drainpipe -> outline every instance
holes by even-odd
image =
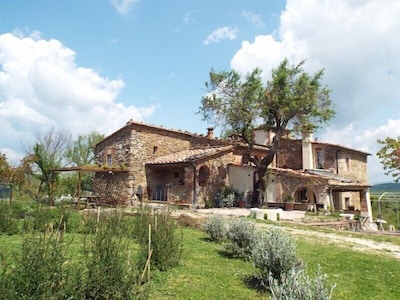
[[[338,159],[339,155],[338,155],[340,151],[336,151],[336,174],[339,174],[339,163]]]
[[[191,164],[193,167],[194,174],[193,175],[193,194],[192,205],[192,209],[195,209],[196,207],[196,201],[197,203],[196,194],[196,184],[197,180],[196,171],[196,167],[195,163],[192,162]]]

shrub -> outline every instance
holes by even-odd
[[[41,234],[33,236],[26,236],[23,241],[21,255],[14,255],[14,265],[6,279],[9,282],[8,291],[10,298],[27,299],[61,299],[66,293],[64,288],[68,272],[64,265],[67,260],[65,256],[68,245],[64,242],[62,234],[54,232],[50,234]]]
[[[225,245],[225,249],[227,253],[234,257],[249,259],[251,255],[251,250],[254,244],[256,236],[256,228],[255,223],[244,218],[236,218],[231,220],[228,225],[226,236],[228,240],[228,244]]]
[[[272,300],[300,299],[309,300],[317,299],[320,300],[331,300],[332,294],[335,285],[328,287],[327,279],[327,275],[321,273],[319,265],[316,276],[313,280],[302,270],[293,268],[287,273],[282,275],[281,282],[269,275],[269,286]]]
[[[12,207],[13,216],[17,219],[23,219],[32,215],[32,213],[33,209],[32,204],[21,203],[17,202],[13,202]]]
[[[18,233],[19,229],[18,225],[19,221],[18,219],[14,217],[12,209],[8,203],[0,203],[0,234],[2,233],[6,234],[11,235]]]
[[[33,226],[33,230],[44,232],[50,230],[61,230],[72,233],[81,232],[83,224],[83,220],[80,212],[74,210],[69,208],[54,208],[38,206],[32,212],[32,221],[27,217],[24,221],[29,223],[23,227],[25,228],[29,228],[29,226]],[[33,224],[29,224],[33,221]]]
[[[217,207],[229,207],[238,206],[239,201],[243,199],[243,192],[239,192],[239,190],[231,186],[222,186],[216,195],[214,201]]]
[[[135,231],[135,236],[140,247],[138,255],[138,266],[141,270],[144,268],[148,257],[149,235],[149,225],[151,225],[151,249],[153,250],[151,258],[151,264],[161,271],[164,271],[177,265],[180,260],[182,252],[182,235],[178,235],[177,230],[177,226],[175,222],[170,216],[170,210],[167,208],[149,209],[151,208],[143,208],[136,220]]]
[[[178,218],[178,225],[182,227],[190,227],[198,229],[202,229],[203,227],[204,218],[200,218],[196,216],[192,216],[188,214],[180,214]]]
[[[286,234],[278,228],[274,227],[265,232],[257,235],[252,252],[252,260],[255,266],[258,270],[257,276],[262,286],[268,286],[269,276],[275,279],[280,283],[282,279],[288,272],[294,268],[297,270],[302,268],[300,259],[298,258],[296,250],[296,243]]]
[[[85,272],[83,276],[83,284],[80,285],[80,290],[76,293],[84,295],[83,299],[130,299],[142,292],[142,287],[139,279],[137,270],[129,251],[129,245],[128,241],[124,236],[124,227],[120,226],[123,216],[117,213],[103,217],[97,225],[96,229],[89,242],[85,241]]]
[[[124,223],[120,214],[114,213],[101,219],[96,225],[92,235],[85,237],[83,255],[77,256],[77,263],[72,263],[66,256],[69,244],[64,241],[63,232],[58,230],[32,235],[26,235],[23,240],[21,254],[15,255],[12,264],[7,263],[11,260],[6,258],[4,252],[0,251],[0,299],[140,299],[145,298],[148,291],[148,284],[143,284],[138,274],[136,265],[130,254],[129,241],[126,237],[125,227],[119,225]]]
[[[206,233],[208,235],[209,239],[213,241],[222,242],[226,237],[226,232],[227,230],[225,222],[221,215],[212,215],[205,221],[203,225],[203,229]]]

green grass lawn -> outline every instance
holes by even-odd
[[[204,233],[191,229],[184,229],[185,250],[181,265],[167,273],[159,273],[154,280],[151,299],[268,299],[267,295],[258,292],[246,284],[246,280],[254,274],[255,270],[250,262],[245,262],[241,260],[226,258],[220,252],[222,246],[206,240]],[[318,264],[321,266],[323,273],[327,273],[329,282],[338,286],[334,289],[333,299],[398,299],[400,294],[400,261],[398,260],[372,254],[367,254],[349,249],[342,248],[319,241],[298,240],[298,253],[302,260],[307,263],[309,273],[313,276]]]
[[[298,251],[300,256],[307,264],[310,274],[316,271],[318,263],[321,267],[323,272],[328,274],[330,283],[336,283],[337,286],[334,291],[334,299],[399,299],[400,291],[400,260],[385,257],[374,254],[360,252],[349,249],[337,247],[322,241],[298,240]]]
[[[221,251],[222,245],[207,240],[204,232],[195,229],[183,228],[184,251],[180,265],[166,272],[153,273],[153,279],[151,285],[150,299],[268,299],[268,295],[260,292],[255,289],[248,283],[256,271],[250,262],[226,257]],[[338,247],[319,240],[298,239],[298,254],[307,265],[309,274],[313,275],[319,263],[323,272],[328,274],[329,282],[338,284],[333,293],[333,299],[398,299],[400,294],[400,260]],[[22,236],[16,235],[12,236],[0,235],[0,248],[15,252],[21,244]],[[80,253],[80,247],[82,243],[82,235],[72,234],[67,234],[66,239],[72,241],[70,248],[71,257],[77,257]],[[136,250],[136,245],[132,244],[132,253]]]
[[[151,295],[150,299],[268,299],[267,296],[246,285],[246,279],[250,277],[254,274],[254,270],[250,262],[246,262],[239,259],[233,259],[225,257],[221,252],[222,245],[211,242],[206,239],[206,235],[202,232],[197,230],[185,228],[183,232],[184,236],[184,251],[182,260],[180,266],[168,272],[162,273],[158,273],[153,283]]]

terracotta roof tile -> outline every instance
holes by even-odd
[[[153,164],[151,165],[164,164],[187,163],[212,156],[217,154],[221,154],[228,151],[232,150],[234,148],[231,146],[222,146],[220,147],[213,147],[205,148],[191,149],[185,150],[167,155],[158,157],[152,160],[146,162],[146,164]]]

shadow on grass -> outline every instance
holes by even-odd
[[[219,251],[218,249],[218,254],[222,257],[230,259],[241,259],[241,257],[239,257],[230,252],[225,249],[220,249]]]
[[[255,290],[262,293],[267,293],[268,291],[268,290],[265,286],[261,284],[260,280],[255,276],[253,275],[249,275],[245,277],[244,278],[243,280],[247,288]]]

